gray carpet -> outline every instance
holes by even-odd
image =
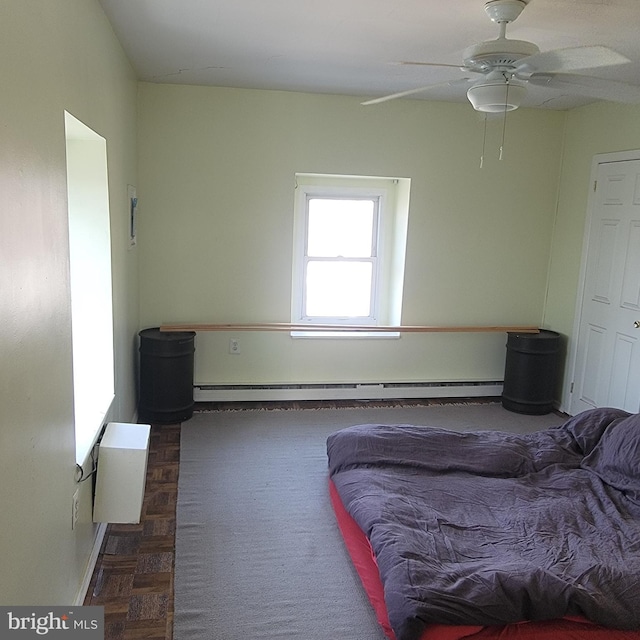
[[[428,425],[465,430],[495,429],[522,433],[560,424],[562,419],[552,414],[544,416],[523,416],[508,412],[498,404],[438,405],[422,407],[252,411],[196,413],[182,428],[176,543],[174,639],[206,639],[233,640],[284,639],[307,640],[385,640],[345,549],[333,515],[327,488],[326,436],[343,427],[363,423]]]

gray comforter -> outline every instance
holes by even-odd
[[[327,441],[330,474],[344,505],[370,541],[377,560],[390,622],[398,640],[415,640],[428,623],[499,625],[525,620],[543,620],[578,614],[605,626],[630,629],[640,628],[640,416],[613,409],[599,409],[578,415],[559,427],[522,436],[492,431],[462,432],[407,425],[357,425],[332,434]]]

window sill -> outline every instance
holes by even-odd
[[[369,339],[396,339],[400,338],[400,332],[368,331],[322,331],[315,330],[311,331],[291,331],[289,335],[293,338],[313,339],[316,338],[324,339],[328,338],[335,339],[342,339],[346,338],[351,339],[358,339],[362,338]]]
[[[76,465],[85,466],[104,426],[109,420],[114,405],[115,395],[111,392],[107,392],[101,398],[96,394],[86,393],[81,395],[74,408],[76,448]]]

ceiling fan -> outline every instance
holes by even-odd
[[[605,46],[581,46],[541,52],[536,44],[526,41],[506,38],[507,25],[517,19],[530,0],[486,0],[484,9],[489,18],[500,26],[498,39],[480,42],[467,48],[463,53],[463,65],[422,62],[403,62],[406,64],[455,68],[472,75],[448,82],[429,85],[366,101],[362,105],[370,105],[423,92],[435,87],[465,85],[472,83],[467,92],[467,98],[476,110],[487,113],[499,113],[517,109],[526,95],[528,83],[560,89],[564,92],[617,102],[640,103],[640,87],[629,83],[613,81],[573,72],[606,68],[631,63],[628,58]]]

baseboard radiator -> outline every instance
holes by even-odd
[[[476,382],[370,383],[312,384],[223,385],[194,385],[194,402],[257,401],[331,400],[345,399],[350,400],[440,398],[493,397],[502,395],[503,381],[484,381]]]

